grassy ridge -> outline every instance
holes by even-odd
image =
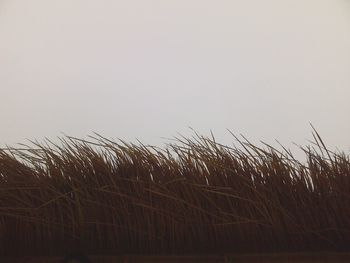
[[[138,144],[111,141],[101,136],[96,136],[87,141],[70,137],[62,138],[59,145],[48,142],[18,149],[9,148],[0,150],[0,254],[56,254],[74,250],[85,250],[91,253],[133,253],[137,254],[158,253],[216,253],[284,251],[350,251],[350,165],[349,156],[343,153],[334,153],[327,150],[318,134],[314,130],[315,146],[303,148],[308,162],[300,163],[287,150],[280,151],[265,144],[262,149],[245,140],[239,141],[240,147],[232,148],[217,143],[213,137],[209,138],[198,135],[192,139],[181,138],[164,149]]]

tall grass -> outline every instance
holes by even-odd
[[[105,253],[109,254],[128,253],[142,254],[155,253],[216,253],[284,251],[350,251],[350,161],[348,155],[327,150],[319,135],[314,130],[314,145],[303,148],[307,161],[303,163],[295,159],[291,153],[282,147],[281,151],[267,145],[259,147],[244,139],[239,141],[240,147],[227,147],[216,142],[214,138],[197,135],[192,138],[177,138],[176,142],[162,149],[145,145],[115,141],[96,135],[88,141],[65,136],[57,145],[49,141],[43,144],[35,143],[20,149],[8,148],[0,150],[0,255],[23,254],[56,254],[68,251],[83,249],[91,253]]]

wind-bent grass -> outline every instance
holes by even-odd
[[[280,151],[268,145],[261,148],[252,144],[248,140],[239,141],[241,148],[231,148],[217,143],[213,137],[209,138],[198,135],[192,139],[178,138],[176,143],[169,145],[166,149],[112,141],[98,135],[87,141],[70,137],[64,137],[59,145],[48,142],[44,145],[37,143],[21,149],[8,148],[0,150],[0,255],[25,254],[54,254],[81,249],[97,254],[102,253],[114,254],[121,253],[149,254],[176,253],[221,253],[273,251],[350,251],[350,157],[343,153],[333,153],[328,150],[315,130],[315,149],[309,146],[304,149],[307,160],[304,164],[297,161],[287,150]]]

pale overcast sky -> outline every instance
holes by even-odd
[[[0,0],[0,145],[18,143],[30,139],[54,138],[63,132],[75,136],[85,136],[95,131],[108,137],[121,138],[128,140],[141,139],[144,143],[159,144],[164,141],[160,137],[172,137],[178,132],[186,135],[191,133],[189,126],[206,135],[212,130],[221,141],[230,142],[226,128],[256,140],[262,139],[268,142],[278,139],[289,146],[291,142],[304,144],[311,139],[309,121],[314,124],[329,145],[348,151],[350,146],[350,0],[210,0],[129,0],[125,1],[89,0]]]

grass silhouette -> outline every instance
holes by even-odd
[[[42,144],[35,142],[20,149],[8,148],[0,150],[0,255],[28,254],[35,255],[54,255],[74,250],[81,250],[96,254],[120,254],[125,253],[142,254],[217,253],[287,251],[350,251],[350,163],[348,154],[328,151],[319,135],[314,129],[314,144],[303,148],[307,161],[303,163],[295,159],[291,153],[282,147],[281,151],[266,144],[261,148],[244,139],[238,140],[240,147],[230,147],[217,143],[214,137],[205,137],[197,134],[194,138],[180,137],[163,149],[146,145],[127,143],[123,141],[112,141],[99,135],[91,136],[89,141],[66,136],[57,145],[49,141]]]

